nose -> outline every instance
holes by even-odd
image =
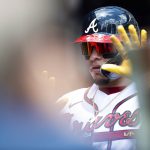
[[[101,60],[103,57],[97,53],[95,49],[94,49],[91,54],[89,60],[92,61],[97,60]]]

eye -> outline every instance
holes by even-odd
[[[109,58],[107,59],[115,57],[117,55],[117,51],[116,53],[104,53],[102,54],[103,58]]]

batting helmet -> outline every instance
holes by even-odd
[[[117,30],[117,26],[119,25],[123,25],[126,31],[127,29],[128,31],[128,26],[132,23],[135,27],[138,33],[139,33],[139,29],[138,24],[136,20],[132,14],[128,11],[120,7],[114,6],[105,6],[107,7],[102,7],[92,11],[88,14],[85,17],[83,22],[82,33],[82,35],[74,42],[92,42],[107,43],[111,43],[110,36],[113,34],[117,35],[118,34]]]
[[[114,6],[108,6],[106,7],[102,7],[95,10],[86,15],[84,21],[83,20],[82,35],[74,42],[78,43],[82,43],[82,52],[86,59],[90,59],[89,58],[92,52],[93,46],[97,52],[101,54],[104,58],[112,58],[106,63],[110,63],[120,65],[122,61],[122,59],[118,53],[118,52],[114,50],[112,43],[110,39],[110,36],[114,34],[119,38],[117,28],[119,25],[123,25],[128,34],[128,25],[133,24],[136,29],[138,34],[140,35],[140,32],[138,24],[136,20],[132,14],[128,11],[120,7]],[[99,71],[105,76],[110,79],[114,79],[119,78],[119,75],[107,71],[101,70]]]

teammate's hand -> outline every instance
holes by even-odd
[[[128,59],[127,52],[131,50],[136,50],[142,47],[146,44],[147,40],[147,31],[143,29],[141,30],[140,37],[139,37],[135,28],[133,25],[129,25],[128,29],[129,31],[129,35],[127,35],[127,33],[122,25],[119,25],[117,29],[121,39],[121,41],[114,35],[111,36],[111,40],[114,46],[117,50],[123,59],[123,60],[120,66],[113,64],[106,64],[102,65],[101,69],[107,71],[115,73],[121,75],[130,76],[132,72],[132,68],[130,60]]]

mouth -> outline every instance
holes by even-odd
[[[93,72],[100,74],[100,67],[102,66],[98,65],[93,65],[90,67],[90,71]]]

